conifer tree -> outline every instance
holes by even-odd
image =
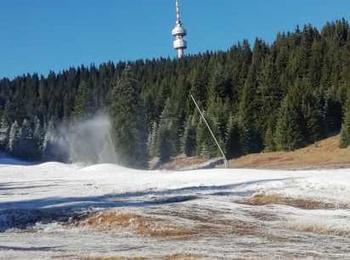
[[[35,117],[34,120],[34,126],[33,137],[35,141],[37,149],[38,149],[37,153],[41,155],[43,151],[43,147],[45,135],[45,129],[41,126],[41,122],[39,118],[37,117]]]
[[[8,147],[8,151],[12,153],[15,149],[17,141],[18,140],[20,136],[19,132],[20,132],[19,126],[16,120],[14,123],[12,123],[9,134]]]
[[[348,97],[345,108],[343,124],[342,125],[340,141],[340,147],[342,148],[346,148],[350,146],[350,93],[349,91]]]
[[[5,150],[8,143],[8,139],[10,130],[10,128],[7,121],[4,117],[2,117],[0,123],[0,149],[1,149]]]
[[[176,150],[176,135],[177,131],[176,127],[174,123],[175,118],[174,117],[172,104],[170,99],[168,99],[161,115],[159,129],[159,137],[158,142],[159,148],[158,146],[159,157],[161,162],[166,162],[175,154]]]
[[[116,151],[118,155],[119,163],[125,166],[139,168],[143,168],[147,167],[148,158],[146,144],[147,140],[143,107],[140,96],[140,88],[139,83],[135,78],[131,71],[127,68],[126,68],[120,78],[113,83],[112,99],[113,101],[110,108],[110,114],[112,122],[112,135],[114,142]]]
[[[73,111],[73,116],[78,119],[82,119],[83,117],[88,115],[93,112],[92,111],[91,100],[91,95],[90,90],[88,84],[84,81],[82,81],[79,86],[78,89],[75,100]]]
[[[186,156],[194,156],[196,152],[196,134],[195,119],[192,115],[187,121],[186,124],[183,137],[182,138],[182,150],[185,155],[186,153]]]
[[[16,140],[14,154],[23,158],[31,159],[35,159],[40,158],[40,151],[38,148],[37,144],[38,144],[34,138],[34,135],[33,130],[31,124],[26,118],[23,122],[19,132],[19,138]]]
[[[325,134],[322,123],[322,109],[320,101],[318,97],[317,96],[309,95],[305,94],[303,100],[302,108],[303,116],[305,123],[305,130],[306,134],[305,135],[306,141],[310,143],[314,143],[320,139]]]
[[[274,130],[271,122],[269,125],[268,123],[267,129],[265,133],[264,139],[264,143],[265,151],[275,151],[276,147],[275,141],[274,138]]]
[[[210,158],[211,143],[210,142],[210,134],[205,124],[201,119],[200,121],[197,125],[196,134],[196,152],[197,156],[200,156],[206,158]]]
[[[152,125],[151,129],[149,133],[148,142],[147,147],[148,145],[148,151],[150,158],[153,158],[157,156],[158,155],[159,141],[159,127],[157,122],[155,120]]]
[[[304,139],[302,131],[300,124],[301,124],[301,119],[300,115],[299,110],[295,103],[295,97],[287,96],[283,102],[282,105],[278,121],[277,122],[275,137],[276,147],[279,150],[292,151],[303,146],[304,144]]]
[[[227,158],[230,159],[237,157],[241,154],[240,135],[240,131],[237,120],[232,116],[229,119],[227,127],[227,134],[225,146],[225,153]]]
[[[208,98],[217,98],[224,99],[232,96],[231,92],[232,90],[231,86],[227,73],[224,68],[221,64],[218,64],[214,69],[213,73],[208,85]]]
[[[255,99],[254,101],[256,83],[255,80],[255,70],[253,66],[252,66],[249,73],[246,84],[245,84],[239,106],[239,126],[241,131],[240,136],[241,147],[243,154],[253,153],[260,151],[262,146],[261,141],[261,137],[260,137],[256,127],[256,115],[257,113],[255,109]]]
[[[193,95],[200,106],[204,106],[207,98],[207,96],[208,80],[205,69],[200,67],[198,68],[194,68],[191,83],[191,94]]]

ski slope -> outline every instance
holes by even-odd
[[[138,257],[143,256],[162,259],[170,256],[189,256],[202,259],[243,257],[264,258],[273,256],[285,258],[305,257],[350,259],[350,169],[301,171],[280,171],[237,169],[219,169],[178,172],[133,170],[110,164],[87,166],[47,163],[39,165],[0,165],[0,259],[20,259],[24,258],[47,259],[54,257],[61,257],[75,259],[85,257]],[[256,205],[249,200],[260,195],[278,197],[276,201]]]

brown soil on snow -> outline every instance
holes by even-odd
[[[104,212],[93,213],[73,221],[73,225],[81,228],[89,228],[103,232],[124,231],[136,233],[138,235],[152,237],[160,239],[189,239],[195,236],[210,236],[226,234],[226,233],[235,234],[242,236],[259,235],[261,232],[257,226],[252,223],[239,220],[222,219],[218,216],[208,216],[205,220],[200,218],[192,219],[187,216],[185,212],[183,217],[180,211],[178,217],[189,220],[193,223],[185,227],[170,220],[168,215],[164,215],[163,218],[150,217],[139,214],[128,212],[106,211]]]
[[[249,198],[245,201],[240,203],[255,206],[259,206],[277,204],[290,206],[302,209],[312,210],[321,209],[346,209],[350,208],[350,205],[334,203],[318,201],[316,200],[285,197],[278,194],[258,194]]]
[[[349,230],[345,230],[338,228],[330,227],[326,226],[321,223],[320,224],[316,223],[299,223],[297,224],[287,224],[287,226],[293,230],[297,230],[295,231],[310,233],[322,235],[327,235],[336,236],[349,237],[350,235],[350,234]]]
[[[152,162],[151,165],[151,169],[171,170],[182,170],[190,166],[196,165],[200,165],[208,161],[208,159],[207,158],[195,157],[188,157],[185,155],[179,155],[179,156],[172,158],[170,161],[159,166],[152,166]]]
[[[115,257],[84,257],[80,259],[87,260],[146,260],[150,259],[161,260],[193,260],[204,259],[204,257],[190,254],[175,254],[171,255],[167,255],[160,257]]]
[[[90,228],[103,231],[118,231],[122,229],[132,232],[136,233],[142,236],[148,236],[160,238],[169,238],[167,237],[176,238],[184,238],[192,235],[195,233],[190,229],[166,223],[160,219],[152,218],[136,214],[137,213],[122,212],[108,211],[106,212],[102,212],[96,213],[89,215],[75,223],[76,226]]]

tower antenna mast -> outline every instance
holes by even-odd
[[[185,56],[185,50],[187,47],[187,42],[185,41],[185,37],[187,34],[186,30],[183,26],[181,19],[180,10],[180,5],[179,0],[176,0],[176,21],[174,29],[172,30],[173,42],[173,47],[177,52],[177,56],[179,60]]]

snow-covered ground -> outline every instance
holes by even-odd
[[[277,171],[237,169],[221,169],[180,172],[144,171],[127,169],[116,165],[96,165],[87,167],[54,163],[29,166],[0,165],[0,259],[22,258],[42,259],[56,257],[62,257],[66,259],[77,259],[87,257],[110,257],[114,256],[159,258],[172,257],[181,259],[186,256],[211,259],[216,258],[274,258],[288,259],[309,257],[314,258],[350,258],[350,169],[311,171]],[[262,202],[265,197],[268,201]]]

